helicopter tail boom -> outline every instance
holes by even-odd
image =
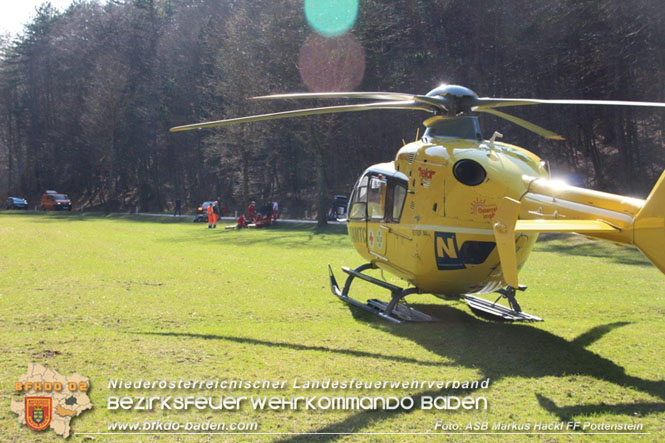
[[[665,171],[646,200],[642,200],[575,187],[548,180],[524,177],[528,190],[519,201],[506,197],[502,201],[495,216],[493,226],[505,283],[514,288],[518,285],[516,256],[514,244],[515,234],[533,232],[571,232],[637,247],[661,272],[665,273]]]

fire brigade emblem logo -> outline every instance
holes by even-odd
[[[26,415],[25,419],[28,427],[36,431],[41,431],[47,429],[51,423],[52,415],[52,397],[25,397],[25,409]]]
[[[63,375],[40,364],[30,363],[26,373],[22,374],[14,384],[14,397],[11,401],[10,408],[12,412],[18,415],[18,424],[24,424],[31,430],[38,431],[53,430],[56,434],[66,438],[71,434],[71,420],[94,407],[87,394],[90,386],[90,380],[77,373],[70,375]]]

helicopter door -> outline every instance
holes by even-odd
[[[384,224],[386,206],[387,186],[387,182],[385,178],[381,176],[370,176],[369,181],[367,200],[367,236],[369,251],[382,257],[386,254],[387,235],[389,230]]]

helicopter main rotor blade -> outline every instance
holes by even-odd
[[[198,129],[226,126],[236,124],[303,116],[375,110],[386,109],[400,109],[417,110],[431,112],[436,112],[432,106],[411,101],[393,101],[391,102],[381,102],[362,104],[325,107],[304,109],[257,115],[200,123],[174,127],[170,129],[170,132],[177,132]]]
[[[449,99],[445,97],[417,95],[404,93],[388,92],[326,92],[322,93],[289,93],[252,97],[252,100],[294,99],[367,99],[397,101],[413,101],[417,103],[426,104],[435,107],[439,110],[446,111],[446,107],[449,103]]]
[[[412,94],[391,92],[327,92],[325,93],[293,93],[275,94],[263,96],[251,97],[252,100],[294,99],[368,99],[377,100],[400,101],[410,101],[414,99],[414,95]]]
[[[591,105],[614,106],[628,106],[651,107],[665,107],[665,103],[661,102],[624,101],[610,100],[564,99],[532,99],[510,98],[495,98],[483,97],[475,99],[473,105],[476,111],[480,111],[480,109],[514,106],[545,104],[574,105]]]
[[[438,108],[445,109],[445,105],[450,102],[447,98],[439,96],[430,96],[392,92],[329,92],[325,93],[293,93],[277,94],[253,97],[250,99],[255,100],[292,99],[367,99],[397,101],[416,101],[414,102],[429,104]]]
[[[509,121],[541,136],[548,139],[555,140],[565,140],[565,138],[560,135],[525,120],[509,114],[492,109],[487,109],[479,108],[474,111],[488,113]]]

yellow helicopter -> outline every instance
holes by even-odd
[[[497,141],[502,135],[496,131],[490,139],[483,139],[475,112],[488,113],[507,120],[549,139],[562,140],[561,136],[530,122],[498,110],[503,107],[545,104],[635,106],[665,107],[665,103],[597,100],[556,100],[480,97],[466,86],[442,85],[423,95],[388,92],[344,92],[279,94],[254,98],[261,100],[284,99],[351,99],[374,100],[368,103],[302,109],[174,127],[173,132],[308,115],[387,109],[426,111],[433,115],[423,122],[426,129],[422,138],[399,149],[394,161],[373,165],[366,170],[355,184],[348,207],[348,232],[355,249],[369,262],[355,269],[341,268],[349,275],[341,290],[329,265],[331,289],[340,299],[394,322],[437,320],[401,302],[410,294],[429,293],[442,298],[463,298],[476,315],[507,321],[543,321],[538,317],[523,312],[516,298],[516,292],[526,290],[518,282],[518,271],[526,261],[540,232],[570,232],[636,247],[665,274],[665,172],[660,178],[646,200],[638,199],[571,186],[550,178],[545,162],[524,148]],[[391,302],[372,300],[364,303],[349,297],[349,290],[355,277],[390,290]],[[367,275],[363,271],[378,267],[406,281],[412,286],[405,289]],[[471,294],[499,293],[495,303]],[[508,307],[497,303],[502,298],[507,299]]]

